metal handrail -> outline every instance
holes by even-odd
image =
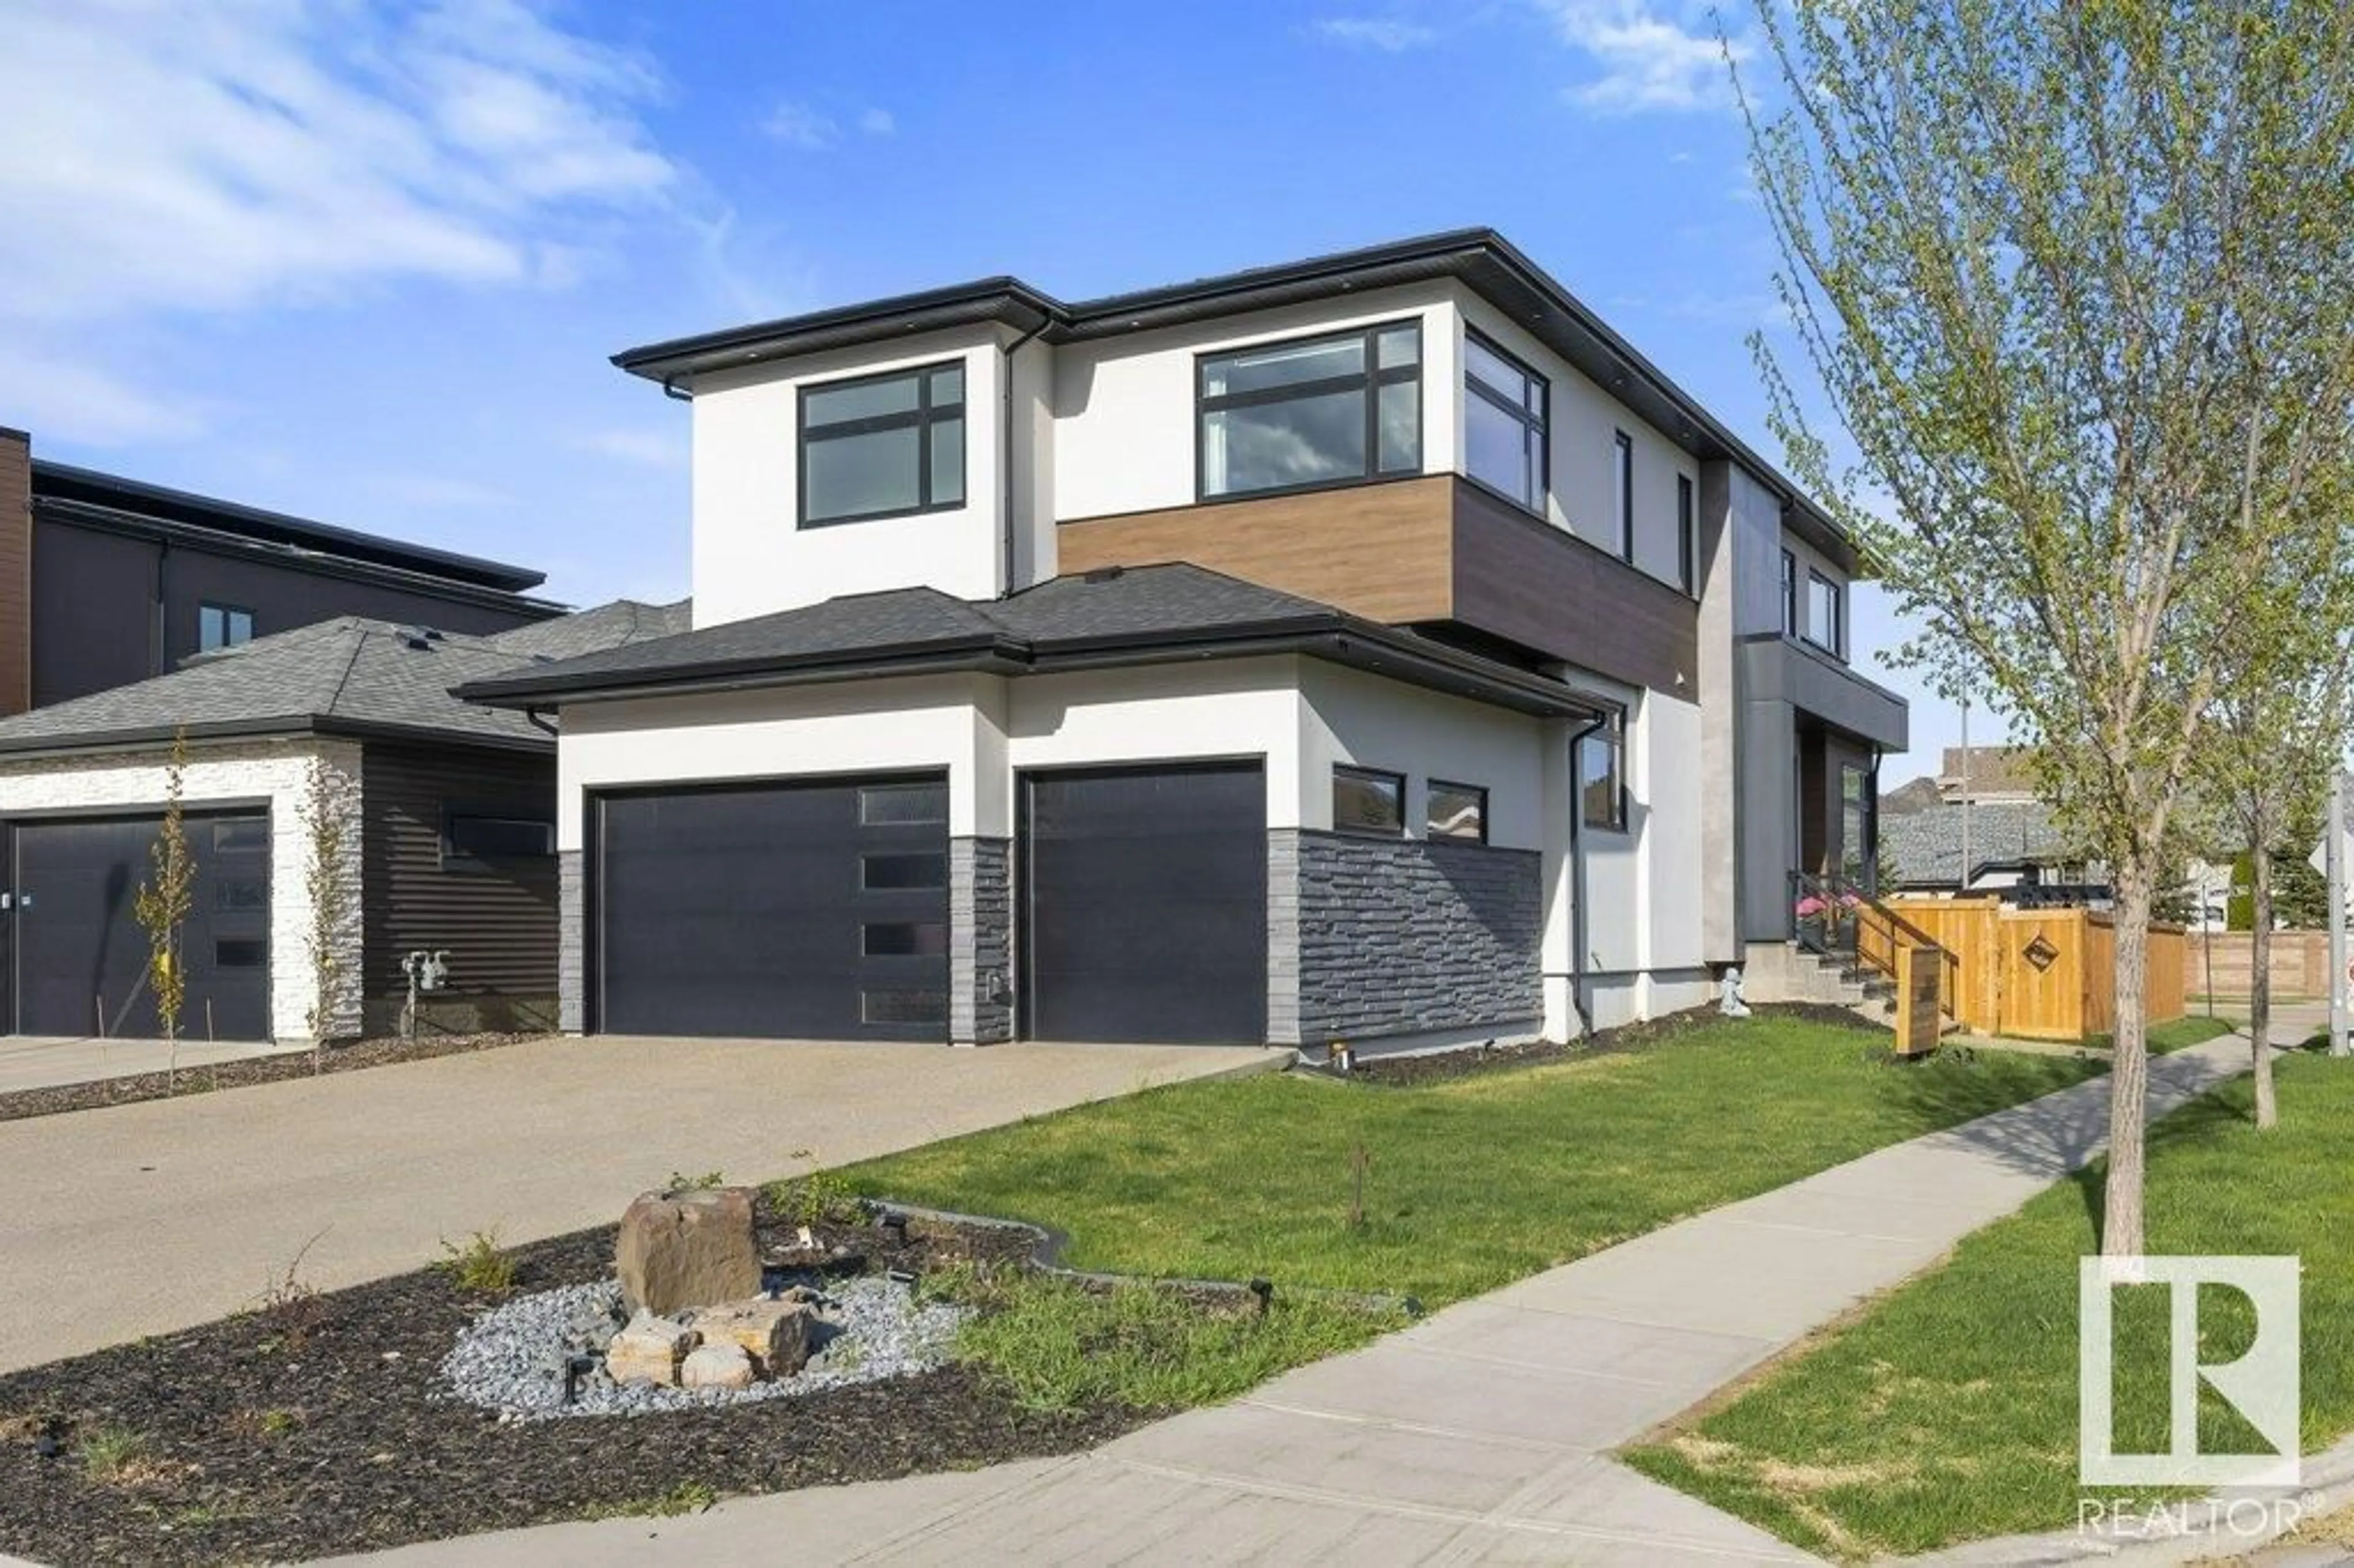
[[[1951,949],[1869,893],[1836,876],[1791,871],[1793,938],[1803,948],[1825,957],[1833,956],[1837,927],[1842,915],[1851,918],[1860,930],[1867,913],[1887,927],[1891,957],[1887,962],[1881,961],[1858,940],[1846,948],[1857,966],[1868,966],[1893,980],[1895,974],[1893,954],[1898,941],[1938,954],[1941,980],[1939,1012],[1958,1021],[1959,958]],[[1797,908],[1810,895],[1822,906],[1825,915],[1823,938],[1810,943]]]

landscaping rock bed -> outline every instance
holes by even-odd
[[[349,1042],[327,1046],[315,1062],[308,1050],[183,1068],[175,1075],[162,1072],[0,1094],[0,1122],[203,1093],[277,1081],[340,1073],[499,1048],[545,1037],[542,1033],[494,1033],[465,1034],[429,1034],[406,1043],[396,1037]]]
[[[669,1405],[625,1419],[527,1419],[457,1398],[444,1369],[461,1339],[490,1315],[545,1297],[586,1308],[611,1287],[616,1231],[611,1226],[515,1249],[516,1286],[503,1300],[467,1293],[435,1268],[328,1294],[287,1293],[259,1310],[198,1329],[0,1376],[0,1551],[53,1563],[195,1564],[298,1560],[584,1516],[674,1512],[720,1496],[882,1478],[1075,1451],[1140,1426],[1153,1414],[1108,1404],[1050,1415],[1025,1410],[965,1364],[907,1365],[878,1382],[838,1376],[790,1396]],[[863,1226],[822,1224],[816,1237],[837,1264],[811,1283],[854,1321],[894,1268],[920,1276],[962,1261],[1013,1264],[1028,1248],[1021,1235],[913,1225],[907,1239]],[[789,1247],[798,1230],[762,1213],[763,1249]]]

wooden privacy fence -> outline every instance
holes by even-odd
[[[2244,998],[2252,993],[2253,933],[2239,931],[2194,934],[2186,938],[2190,974],[2187,985],[2190,993]],[[2274,999],[2326,999],[2329,991],[2327,932],[2285,930],[2272,933],[2268,967]]]
[[[1962,1026],[1980,1033],[2031,1039],[2074,1041],[2115,1029],[2115,923],[2109,916],[2081,908],[2019,909],[1989,898],[1893,898],[1887,906],[1954,955],[1948,983],[1954,987],[1951,1012]],[[2154,926],[2149,936],[2146,998],[2148,1021],[2158,1023],[2185,1013],[2186,937],[2179,927]]]

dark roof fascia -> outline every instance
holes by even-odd
[[[613,358],[621,368],[665,383],[729,366],[868,343],[986,320],[1042,333],[1052,343],[1089,341],[1445,278],[1463,282],[1607,389],[1696,458],[1733,461],[1780,499],[1788,525],[1852,576],[1870,576],[1870,566],[1856,543],[1801,490],[1567,290],[1491,228],[1449,231],[1331,255],[1066,304],[1009,276],[631,349]]]
[[[281,543],[371,562],[375,565],[514,593],[542,585],[545,573],[502,562],[408,543],[38,458],[31,463],[35,498],[74,501],[264,541]],[[56,494],[59,486],[73,493]]]
[[[1002,277],[663,342],[626,350],[610,357],[612,364],[630,373],[669,385],[682,378],[763,361],[981,324],[1004,325],[1024,332],[1036,330],[1059,315],[1062,306],[1018,280]]]
[[[336,716],[298,715],[208,722],[181,726],[149,726],[59,735],[0,738],[0,760],[109,753],[169,745],[183,732],[191,742],[247,739],[272,739],[306,736],[337,738],[428,741],[439,747],[466,747],[539,754],[553,753],[554,738],[486,736],[472,731],[352,719]]]
[[[476,583],[311,549],[294,544],[265,540],[84,502],[37,496],[33,506],[38,519],[131,537],[158,541],[221,556],[259,557],[307,573],[384,586],[478,607],[516,611],[534,620],[552,620],[567,612],[569,606]]]
[[[1026,663],[1026,648],[1015,640],[992,634],[895,645],[837,654],[797,657],[750,656],[669,666],[577,674],[519,674],[466,683],[451,689],[451,695],[481,705],[526,711],[567,703],[616,700],[649,695],[677,695],[788,684],[804,684],[872,676],[979,673],[1013,673]]]

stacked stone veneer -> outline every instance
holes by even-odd
[[[1308,831],[1278,831],[1269,834],[1269,1035],[1274,1041],[1315,1045],[1331,1041],[1524,1023],[1543,1014],[1540,950],[1543,898],[1540,853],[1442,841],[1384,840]]]
[[[578,1033],[585,1028],[585,890],[583,853],[578,849],[563,851],[558,855],[558,906],[557,1026],[562,1032]]]
[[[1013,918],[1010,841],[993,837],[952,838],[949,847],[949,1038],[958,1044],[991,1044],[1011,1039],[1013,1028],[1011,974]]]
[[[268,964],[270,1029],[275,1039],[307,1039],[318,988],[312,955],[313,941],[323,935],[337,958],[327,1012],[331,1035],[357,1033],[361,1023],[362,848],[360,751],[348,742],[305,740],[191,744],[183,777],[184,806],[192,812],[227,806],[267,808],[270,838]],[[0,813],[34,818],[50,811],[161,813],[169,790],[168,748],[22,760],[0,764]],[[340,917],[332,932],[317,931],[308,874],[316,856],[309,825],[313,768],[326,768],[327,810],[341,820],[343,844],[334,874],[344,893]]]

